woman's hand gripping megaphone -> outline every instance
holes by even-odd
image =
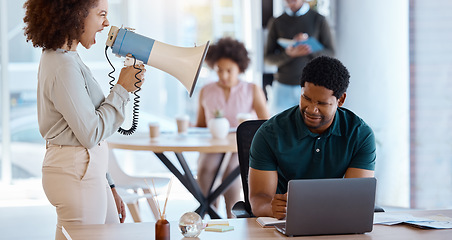
[[[120,73],[118,80],[118,84],[119,84],[125,88],[128,92],[133,92],[140,89],[144,81],[144,75],[146,71],[145,67],[142,61],[136,60],[135,60],[131,55],[126,57],[124,63],[125,67],[123,67]]]

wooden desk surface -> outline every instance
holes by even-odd
[[[130,136],[125,136],[115,135],[107,140],[110,148],[114,148],[132,150],[141,150],[157,152],[161,153],[166,151],[177,152],[182,152],[191,151],[207,153],[216,153],[237,152],[237,147],[235,133],[230,133],[226,139],[213,139],[209,133],[191,133],[184,135],[179,135],[175,133],[162,134],[155,140],[151,140],[148,133],[136,133]]]
[[[229,219],[229,224],[235,227],[233,231],[220,233],[216,232],[203,232],[199,235],[198,239],[232,240],[237,240],[248,239],[252,240],[289,239],[303,239],[307,240],[311,239],[322,240],[330,239],[347,240],[351,239],[388,240],[394,239],[401,240],[415,240],[452,239],[452,229],[432,230],[419,229],[408,225],[397,225],[391,226],[375,225],[372,232],[364,234],[338,235],[313,236],[301,237],[286,237],[272,228],[261,228],[256,222],[255,218],[248,219]],[[112,240],[118,240],[131,239],[135,240],[154,239],[154,233],[155,223],[128,223],[124,224],[85,225],[64,227],[73,240],[85,239]],[[431,211],[407,211],[407,213],[420,217],[441,214],[452,218],[452,210],[433,210]],[[171,239],[191,239],[183,237],[178,228],[178,222],[171,222]],[[378,214],[386,214],[384,213],[375,213]]]

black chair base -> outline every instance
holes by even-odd
[[[247,218],[254,217],[254,215],[246,210],[246,206],[244,201],[240,201],[236,203],[235,203],[232,209],[232,212],[236,218]]]

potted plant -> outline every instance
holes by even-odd
[[[230,126],[229,122],[223,115],[222,111],[221,110],[217,110],[213,113],[215,117],[209,120],[207,125],[211,133],[213,138],[222,139],[226,138],[229,132],[229,128]]]

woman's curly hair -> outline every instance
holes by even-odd
[[[348,71],[346,67],[337,59],[331,57],[325,56],[321,56],[315,58],[309,62],[303,69],[300,83],[301,87],[304,87],[306,81],[317,86],[321,86],[333,91],[333,95],[338,99],[345,93],[349,85],[349,80],[350,76]]]
[[[243,43],[229,37],[219,39],[217,43],[210,46],[206,56],[205,60],[209,67],[214,68],[215,63],[222,58],[230,59],[236,63],[239,67],[241,73],[245,72],[249,64],[250,60],[248,56],[248,52],[245,47]]]
[[[24,7],[26,11],[23,20],[25,24],[24,31],[27,42],[31,41],[34,47],[40,47],[44,49],[53,49],[55,50],[62,47],[67,41],[69,49],[71,47],[73,40],[79,40],[80,37],[84,30],[84,19],[88,16],[90,9],[94,7],[98,4],[98,0],[29,0],[25,2]]]

